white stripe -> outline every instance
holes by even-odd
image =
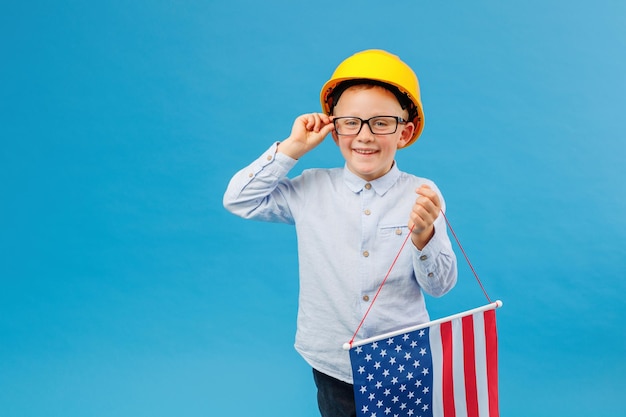
[[[464,359],[462,320],[463,319],[459,318],[452,321],[452,325],[453,373],[454,400],[456,413],[456,417],[467,417],[467,413],[465,385]]]
[[[474,315],[474,334],[476,374],[479,416],[484,417],[489,416],[489,402],[487,378],[486,359],[486,346],[484,322],[484,313],[479,313]]]
[[[430,371],[433,377],[432,396],[432,406],[433,417],[444,417],[442,389],[441,388],[443,383],[442,380],[443,358],[441,338],[440,327],[438,324],[430,328],[429,333],[429,339],[431,351],[432,363],[433,367]]]

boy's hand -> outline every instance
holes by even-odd
[[[438,216],[441,210],[441,204],[438,194],[427,185],[423,185],[415,191],[419,196],[414,204],[410,215],[409,228],[413,227],[411,239],[415,246],[421,251],[430,240],[434,234],[434,222]]]
[[[331,117],[321,113],[299,115],[294,122],[290,136],[278,145],[278,152],[284,153],[294,159],[298,159],[321,143],[324,139],[334,128]]]

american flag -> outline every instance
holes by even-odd
[[[358,417],[498,417],[497,334],[496,330],[495,309],[502,304],[498,301],[487,306],[411,328],[356,343],[349,349],[354,378],[354,390]]]

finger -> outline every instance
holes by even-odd
[[[441,205],[440,200],[438,193],[426,185],[422,185],[421,187],[416,190],[416,193],[422,197],[427,199],[432,202],[434,206],[437,210],[440,209]]]
[[[313,114],[315,122],[314,131],[317,132],[315,133],[320,132],[320,130],[324,124],[322,121],[319,113]]]

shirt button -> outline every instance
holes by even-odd
[[[431,272],[426,275],[430,278],[434,277],[434,274],[435,273]]]
[[[370,215],[371,213],[372,212],[368,209],[367,208],[364,212],[365,215]]]
[[[397,236],[398,235],[401,235],[402,233],[402,229],[398,228],[397,228],[395,232]]]
[[[372,187],[370,183],[366,183],[368,184],[365,184],[365,188],[368,190],[372,189],[370,188]]]
[[[369,253],[368,251],[364,251],[363,254],[364,257],[369,257]]]
[[[369,296],[367,295],[365,295],[362,297],[363,301],[368,302],[369,300]]]
[[[249,173],[248,176],[250,178],[251,178],[255,175],[253,173]]]
[[[268,155],[267,158],[268,161],[271,161],[272,159],[272,155]]]
[[[422,261],[424,261],[428,258],[427,255],[421,255],[419,259]]]

